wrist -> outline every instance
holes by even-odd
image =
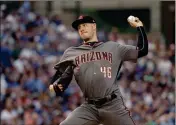
[[[142,26],[144,25],[140,24],[136,26],[136,28],[140,27],[144,27]]]

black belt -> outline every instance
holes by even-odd
[[[109,101],[111,101],[117,97],[117,95],[116,94],[112,94],[108,96],[106,96],[106,97],[94,100],[91,100],[87,99],[88,104],[94,104],[96,106],[100,106],[104,104]]]

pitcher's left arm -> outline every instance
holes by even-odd
[[[50,82],[50,89],[53,89],[55,92],[56,96],[62,96],[63,92],[67,89],[72,79],[73,75],[74,66],[71,62],[68,66],[68,63],[65,67],[64,65],[62,66],[59,67],[61,68],[57,68],[55,73],[52,78]]]

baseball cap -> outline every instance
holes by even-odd
[[[78,30],[78,26],[83,23],[96,23],[96,22],[92,17],[88,16],[81,16],[83,15],[79,16],[79,18],[72,23],[72,27],[77,30]]]

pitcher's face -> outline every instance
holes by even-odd
[[[80,24],[78,27],[78,32],[81,38],[81,39],[85,40],[90,39],[94,36],[94,34],[96,31],[96,25],[92,23],[82,23],[84,24]]]

